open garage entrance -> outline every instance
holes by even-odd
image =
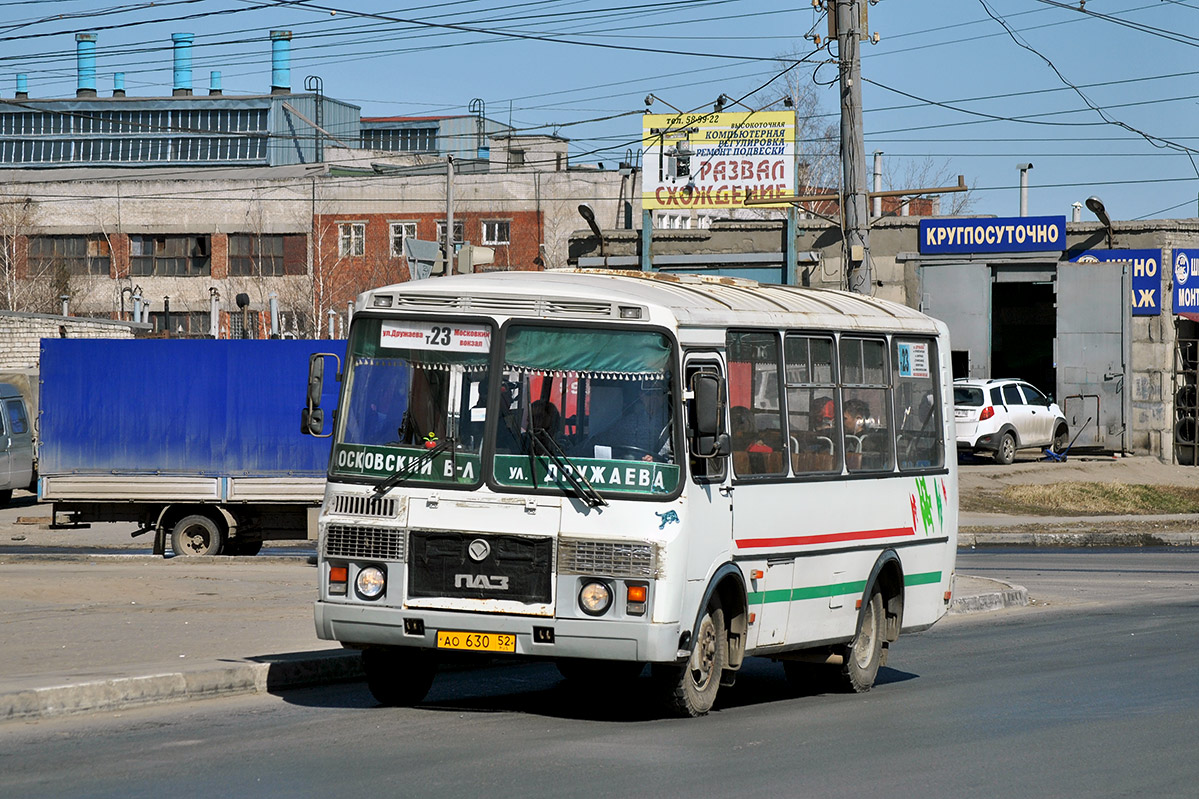
[[[1052,394],[1056,392],[1057,374],[1053,345],[1057,334],[1054,286],[1052,282],[997,282],[992,287],[991,319],[992,323],[991,348],[991,376],[1024,379],[1045,392]]]

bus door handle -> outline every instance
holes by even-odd
[[[729,497],[732,493],[734,491],[734,487],[730,485],[722,485],[718,489],[722,496]]]

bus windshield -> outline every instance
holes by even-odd
[[[505,336],[501,378],[502,388],[495,434],[494,479],[499,485],[516,489],[556,488],[569,492],[576,476],[600,493],[663,496],[673,494],[678,484],[676,390],[672,380],[671,342],[666,335],[653,331],[573,328],[538,325],[512,325]]]
[[[402,478],[406,482],[474,485],[480,482],[480,456],[492,333],[492,327],[485,323],[455,323],[426,320],[364,318],[355,321],[347,349],[346,398],[337,426],[331,471],[334,475],[385,480]]]

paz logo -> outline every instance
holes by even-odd
[[[1188,255],[1184,252],[1180,252],[1176,255],[1174,267],[1174,276],[1179,286],[1185,285],[1190,275],[1190,267]]]

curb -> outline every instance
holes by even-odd
[[[1172,532],[1138,533],[1091,529],[1077,529],[1073,531],[1048,531],[1016,527],[1004,529],[980,527],[959,529],[958,549],[979,546],[1009,546],[1081,548],[1127,548],[1175,546],[1180,547],[1199,546],[1199,534]]]
[[[360,652],[335,650],[327,653],[303,653],[273,656],[200,670],[114,679],[26,690],[0,696],[0,721],[46,718],[78,713],[113,710],[239,694],[268,693],[286,689],[359,680],[363,677]]]
[[[1007,584],[999,581],[993,581],[1007,587],[1001,590],[961,598],[955,597],[950,602],[948,613],[956,615],[961,614],[970,614],[1000,610],[1011,607],[1023,607],[1031,604],[1026,587]]]

